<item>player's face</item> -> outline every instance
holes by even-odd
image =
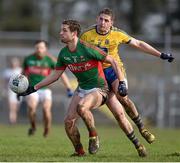
[[[108,33],[110,29],[113,24],[113,22],[111,16],[104,14],[100,14],[97,18],[97,28],[100,33]]]
[[[35,53],[40,56],[43,57],[45,54],[46,56],[47,48],[44,42],[41,42],[35,45]]]
[[[61,42],[66,43],[66,44],[72,41],[74,37],[74,32],[71,32],[69,28],[69,25],[64,24],[63,23],[61,27],[60,34],[59,32]]]

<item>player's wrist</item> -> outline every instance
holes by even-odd
[[[34,85],[36,86],[32,86],[35,91],[37,91],[39,89],[38,86]]]
[[[161,59],[165,59],[166,54],[162,52],[161,51],[160,57]]]

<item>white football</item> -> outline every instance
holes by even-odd
[[[21,74],[16,74],[12,76],[11,77],[9,81],[9,86],[12,91],[18,94],[21,93],[25,92],[27,89],[29,85],[29,81],[28,81],[27,77]]]

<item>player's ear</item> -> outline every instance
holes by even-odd
[[[96,20],[96,24],[98,22],[98,18],[99,18],[97,15]]]
[[[114,22],[115,21],[111,20],[111,26],[113,26]]]
[[[78,35],[77,31],[73,31],[75,32],[72,32],[73,37],[74,36],[78,36]]]

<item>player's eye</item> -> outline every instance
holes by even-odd
[[[103,21],[103,18],[100,18],[101,21]]]

